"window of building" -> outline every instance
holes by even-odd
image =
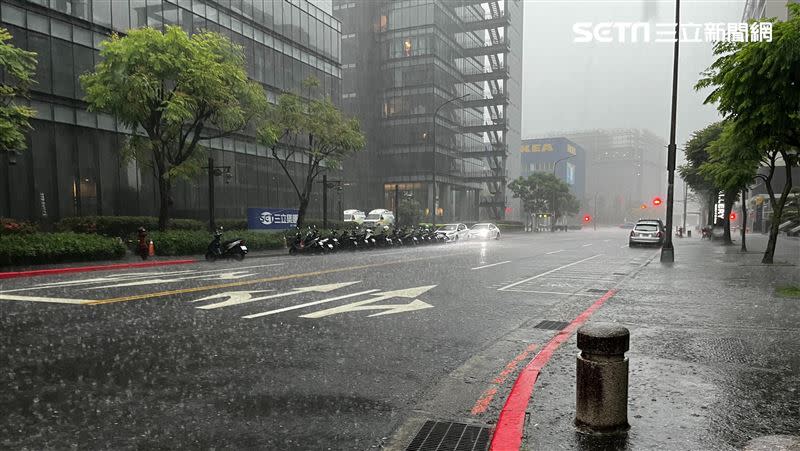
[[[107,27],[111,27],[112,21],[112,10],[111,0],[93,0],[92,7],[92,12],[94,23]]]

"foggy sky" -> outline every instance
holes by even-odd
[[[648,21],[655,30],[655,23],[674,23],[675,1],[525,0],[525,10],[522,100],[522,137],[535,137],[551,131],[603,128],[647,128],[668,142],[672,75],[673,43],[574,43],[573,23],[578,22],[627,22]],[[712,43],[681,43],[679,65],[677,144],[680,149],[693,131],[719,119],[716,109],[710,105],[702,105],[708,91],[696,92],[693,88],[701,73],[713,62]],[[745,0],[732,1],[684,0],[681,4],[681,23],[740,22]],[[679,149],[678,161],[683,159]]]

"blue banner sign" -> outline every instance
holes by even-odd
[[[298,219],[298,209],[257,208],[248,208],[248,228],[251,230],[282,230],[295,227]]]

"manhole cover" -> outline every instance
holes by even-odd
[[[488,449],[491,429],[478,426],[468,425],[463,423],[447,422],[428,420],[420,429],[417,434],[406,449],[406,451],[484,451]]]
[[[550,330],[561,330],[565,328],[569,323],[565,321],[559,321],[545,320],[537,324],[534,328]]]

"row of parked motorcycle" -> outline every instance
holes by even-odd
[[[320,232],[314,225],[304,229],[294,229],[293,233],[286,236],[290,254],[313,253],[329,253],[344,250],[362,250],[400,246],[412,246],[434,244],[442,244],[451,240],[446,235],[439,233],[428,227],[399,227],[391,229],[387,226],[380,227],[376,230],[357,227],[345,230],[333,230],[326,232]]]

